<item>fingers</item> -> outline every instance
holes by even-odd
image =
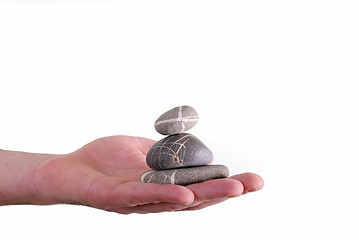
[[[123,183],[109,189],[106,195],[106,201],[102,202],[107,206],[102,209],[125,214],[134,213],[152,213],[168,211],[193,210],[201,209],[224,201],[229,198],[239,196],[242,194],[258,190],[263,187],[263,179],[258,175],[251,173],[246,173],[233,176],[229,178],[212,180],[201,183],[189,185],[185,187],[177,185],[166,185],[146,183],[130,182]]]
[[[192,207],[183,208],[182,210],[198,210],[214,205],[225,201],[229,199],[228,197],[224,197],[226,198],[221,198],[213,200],[207,201],[205,201],[199,204]]]
[[[212,180],[197,184],[188,185],[187,188],[191,190],[194,193],[196,202],[197,201],[204,201],[214,199],[239,196],[243,193],[244,188],[241,182],[234,179],[226,178],[224,179],[220,179]]]
[[[114,211],[120,213],[126,214],[133,213],[153,213],[169,211],[192,210],[196,210],[204,208],[224,201],[231,197],[241,196],[244,188],[241,182],[234,179],[227,178],[225,179],[220,179],[212,180],[196,184],[188,185],[187,188],[193,192],[195,199],[191,204],[187,205],[182,204],[178,202],[153,202],[148,204],[140,205],[136,205],[132,207],[121,208],[117,208],[107,209],[110,211]]]
[[[243,173],[245,174],[240,174],[230,177],[230,179],[241,182],[241,183],[243,187],[243,194],[248,193],[246,192],[251,192],[259,190],[263,187],[264,183],[263,179],[258,175],[251,173]],[[184,210],[197,210],[205,208],[222,202],[231,197],[229,195],[228,197],[218,198],[201,202],[195,201],[193,203],[197,202],[197,204],[190,204],[192,205],[183,209]]]
[[[144,204],[160,202],[164,202],[177,203],[187,205],[192,203],[194,199],[193,193],[188,189],[182,186],[176,185],[163,185],[159,184],[137,183],[132,182],[123,185],[122,189],[119,193],[125,194],[131,191],[131,196],[129,200],[130,205],[140,205]]]
[[[102,183],[102,187],[105,188],[99,198],[98,204],[103,206],[104,208],[123,207],[131,207],[148,204],[165,202],[182,204],[184,205],[188,205],[192,203],[194,199],[193,193],[188,189],[182,186],[176,185],[165,185],[148,183],[134,182],[128,182],[120,184],[116,184],[116,182],[111,183],[103,184]]]
[[[241,174],[235,175],[229,178],[240,181],[243,185],[244,186],[244,190],[243,193],[251,192],[256,191],[262,189],[264,185],[264,181],[263,180],[259,175],[252,173],[245,173]]]
[[[115,212],[123,214],[140,213],[138,214],[154,213],[167,212],[189,210],[199,210],[222,202],[228,199],[227,196],[226,198],[222,198],[203,202],[196,205],[192,205],[192,204],[188,206],[187,205],[172,203],[164,203],[166,202],[159,203],[155,203],[143,205],[140,205],[133,207],[117,208],[107,209],[108,211]]]
[[[123,214],[140,213],[138,214],[155,213],[166,212],[179,211],[183,209],[187,208],[187,206],[182,204],[174,203],[162,202],[160,203],[154,203],[142,205],[134,206],[135,207],[116,208],[108,209],[108,211],[116,212],[119,213]]]

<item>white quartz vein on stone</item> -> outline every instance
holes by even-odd
[[[185,127],[182,117],[182,106],[180,106],[179,109],[178,114],[178,118],[181,123],[182,127],[182,130],[181,128],[180,133],[183,133],[185,131]]]
[[[142,174],[141,179],[142,182],[144,182],[145,177],[149,174],[155,172],[153,171],[149,171],[147,172]],[[152,178],[153,174],[148,181],[147,181],[148,183],[151,178]]]
[[[175,184],[175,176],[177,172],[177,170],[176,170],[171,174],[170,179],[171,184]]]
[[[170,141],[178,135],[172,135],[168,137],[163,139],[156,143],[156,146],[153,147],[150,158],[153,159],[155,153],[156,154],[158,155],[158,159],[156,161],[160,168],[162,169],[164,164],[168,165],[168,161],[163,161],[162,157],[171,157],[171,163],[169,166],[173,166],[176,162],[176,167],[181,167],[185,165],[184,158],[186,154],[186,143],[193,138],[195,138],[193,135],[187,134],[181,137],[175,141]],[[167,151],[167,155],[162,155],[163,151]],[[168,146],[164,146],[167,144],[172,144]],[[168,168],[168,166],[167,167],[164,168]]]
[[[168,119],[159,121],[155,123],[155,126],[157,126],[161,124],[170,123],[172,123],[180,121],[179,118],[171,118],[173,119]],[[197,117],[185,116],[187,117],[182,117],[181,123],[182,122],[198,122],[199,118]]]
[[[178,118],[180,122],[182,119],[182,106],[180,106],[178,112]]]

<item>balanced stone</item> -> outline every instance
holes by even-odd
[[[155,128],[158,133],[165,135],[170,135],[184,132],[192,128],[198,121],[198,114],[195,109],[189,106],[180,106],[172,109],[168,111],[163,114],[156,120],[155,124]]]
[[[154,170],[158,170],[178,168],[196,166],[200,166],[209,164],[213,159],[213,154],[198,138],[191,134],[187,133],[181,133],[166,137],[159,141],[151,147],[146,156],[146,161],[148,166]]]
[[[221,178],[225,178],[229,176],[229,171],[227,167],[223,165],[208,165],[206,166],[194,167],[174,169],[168,170],[155,171],[151,170],[143,173],[141,176],[141,181],[145,183],[173,184],[182,185],[186,185],[203,182],[209,180]]]

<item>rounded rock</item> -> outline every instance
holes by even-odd
[[[141,176],[141,181],[145,183],[173,184],[181,185],[185,186],[186,185],[203,182],[209,180],[229,177],[229,171],[227,167],[223,165],[208,165],[206,166],[184,168],[156,171],[151,170],[143,173]]]
[[[150,148],[146,156],[147,165],[151,168],[155,170],[171,169],[176,168],[207,165],[213,160],[213,154],[198,138],[191,134],[187,133],[181,133],[179,134],[171,135],[159,141]]]
[[[155,127],[156,131],[163,135],[171,135],[184,132],[190,129],[195,126],[198,121],[198,115],[197,111],[193,108],[187,105],[183,106],[176,107],[168,111],[163,114],[157,119],[155,123]]]

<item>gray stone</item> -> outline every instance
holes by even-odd
[[[168,111],[163,114],[156,120],[155,124],[155,128],[158,133],[165,135],[170,135],[184,132],[192,128],[198,121],[198,114],[195,109],[189,106],[180,106],[172,109]]]
[[[227,167],[223,165],[208,165],[206,166],[194,167],[174,169],[168,170],[155,171],[151,170],[143,173],[141,176],[141,181],[147,183],[172,184],[183,185],[183,186],[191,184],[203,182],[209,180],[221,178],[225,178],[229,176],[229,171]]]
[[[160,170],[177,168],[193,166],[200,166],[209,164],[213,159],[213,154],[198,138],[191,134],[187,133],[181,133],[179,134],[171,135],[162,139],[152,146],[148,152],[146,158],[147,165],[151,168],[155,170]]]

